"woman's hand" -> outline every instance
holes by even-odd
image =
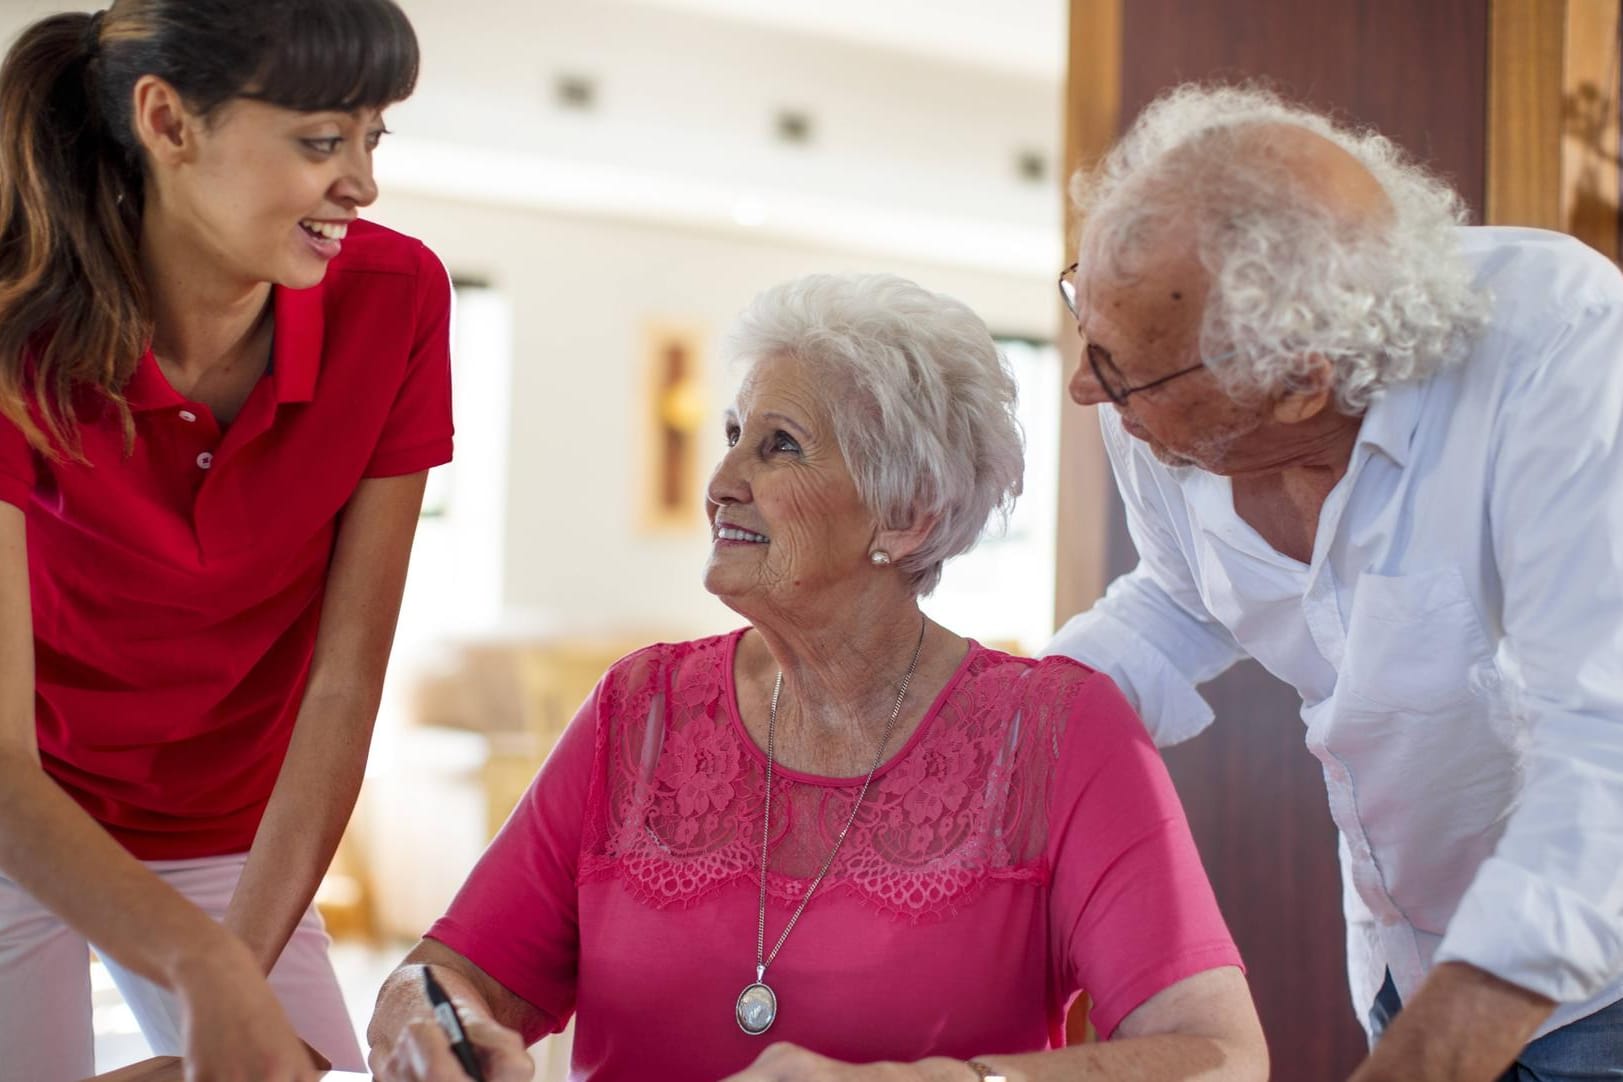
[[[548,1033],[562,1027],[542,1023],[536,1010],[465,957],[436,940],[423,939],[383,983],[367,1033],[369,1067],[380,1082],[466,1082],[466,1077],[444,1032],[435,1019],[426,994],[425,967],[433,967],[436,978],[453,1003],[487,1082],[531,1082],[535,1069],[521,1034],[537,1028]]]
[[[322,1074],[309,1048],[299,1039],[248,950],[233,938],[216,945],[201,960],[183,965],[175,978],[173,987],[183,1009],[185,1079],[189,1082],[314,1082]]]
[[[957,1061],[939,1058],[909,1064],[899,1063],[848,1064],[824,1057],[787,1042],[780,1042],[768,1046],[748,1069],[732,1076],[722,1082],[970,1082],[973,1071]]]
[[[369,1055],[369,1066],[378,1082],[467,1082],[468,1077],[450,1046],[450,1040],[441,1026],[432,1018],[419,1018],[405,1025],[396,1035],[391,1046],[374,1045]],[[472,1043],[486,1082],[531,1082],[534,1075],[533,1063],[519,1034],[498,1024],[459,1001],[457,1005],[467,1038]]]

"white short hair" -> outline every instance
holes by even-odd
[[[840,275],[814,274],[777,286],[758,295],[737,320],[727,341],[728,355],[749,365],[775,355],[821,369],[837,440],[864,503],[886,528],[905,528],[920,514],[935,517],[933,529],[919,550],[896,561],[916,596],[927,594],[939,583],[943,562],[974,547],[995,511],[1006,515],[1021,490],[1024,459],[1022,434],[1015,416],[1016,387],[1011,371],[982,320],[963,303],[890,274]]]
[[[1459,254],[1456,228],[1467,220],[1461,198],[1376,131],[1348,129],[1261,88],[1185,84],[1152,101],[1099,168],[1073,177],[1072,194],[1083,216],[1083,252],[1129,266],[1137,249],[1169,226],[1187,230],[1211,279],[1200,340],[1203,357],[1233,353],[1232,358],[1208,363],[1231,396],[1271,393],[1292,387],[1314,353],[1332,362],[1336,407],[1358,415],[1387,384],[1420,379],[1463,357],[1487,318],[1488,298],[1473,285],[1470,269]],[[1295,126],[1324,137],[1356,158],[1376,178],[1391,206],[1390,218],[1353,225],[1302,189],[1265,152],[1267,127]]]

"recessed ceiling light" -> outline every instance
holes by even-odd
[[[1049,176],[1049,158],[1044,152],[1025,148],[1015,154],[1015,170],[1018,177],[1025,182],[1036,184],[1044,182]]]
[[[779,140],[786,143],[802,145],[812,142],[814,123],[810,114],[802,110],[785,108],[778,111],[774,119],[775,132]]]
[[[596,82],[589,77],[577,74],[564,74],[556,77],[553,87],[555,101],[561,108],[582,111],[589,111],[595,107],[597,91]]]

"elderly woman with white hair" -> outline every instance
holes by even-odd
[[[647,647],[610,669],[448,911],[384,986],[370,1030],[373,1069],[385,1080],[454,1080],[466,1077],[424,995],[426,969],[458,1003],[473,1062],[491,1082],[531,1077],[525,1046],[577,1018],[571,1078],[604,1082],[753,1080],[1264,1079],[1267,1056],[1246,985],[1169,781],[1138,720],[1108,679],[1066,658],[1037,661],[996,652],[928,620],[918,602],[1019,491],[1023,459],[1012,378],[981,321],[964,305],[890,276],[811,276],[763,293],[740,319],[731,347],[749,368],[724,424],[726,450],[707,488],[713,543],[703,582],[750,626],[712,639]],[[1103,1042],[1063,1049],[1066,1009],[1084,988]]]

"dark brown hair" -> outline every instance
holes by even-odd
[[[122,392],[152,334],[150,309],[138,257],[144,176],[144,157],[133,129],[133,89],[142,75],[153,74],[173,85],[192,111],[206,118],[233,98],[248,98],[299,111],[352,111],[399,102],[413,92],[418,70],[418,42],[406,17],[393,0],[117,0],[105,13],[52,15],[24,29],[0,66],[0,411],[21,429],[34,447],[51,458],[79,455],[74,401],[83,391],[98,394],[120,412],[128,445],[134,426]]]

